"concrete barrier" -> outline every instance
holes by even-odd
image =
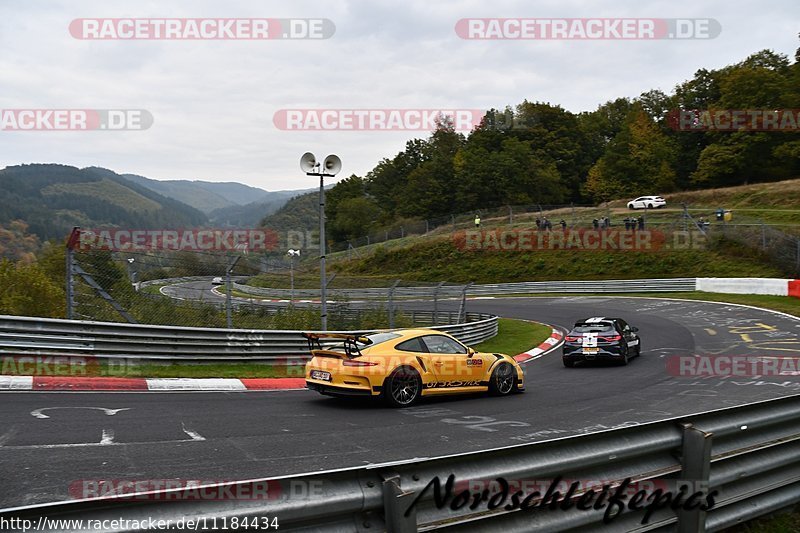
[[[789,296],[789,284],[796,280],[787,279],[765,278],[697,278],[697,290],[701,291],[718,293],[739,294],[751,294],[766,295]]]

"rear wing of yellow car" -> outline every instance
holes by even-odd
[[[367,337],[362,335],[338,333],[313,333],[308,332],[301,334],[307,339],[309,350],[313,355],[342,358],[343,355],[350,359],[357,357],[362,355],[360,349],[359,344],[363,346],[371,344],[372,340]],[[326,339],[341,339],[343,342],[343,352],[338,350],[328,349],[322,347],[321,341]]]

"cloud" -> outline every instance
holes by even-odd
[[[107,132],[0,132],[0,166],[30,162],[54,162],[84,166],[97,165],[160,179],[236,180],[271,190],[314,186],[298,169],[298,157],[308,149],[320,157],[337,152],[345,163],[342,176],[367,173],[379,160],[399,152],[408,139],[427,135],[423,132],[307,132],[278,130],[271,121],[276,110],[290,108],[499,108],[525,99],[551,102],[576,112],[590,110],[607,100],[658,88],[668,92],[700,68],[718,68],[764,48],[794,56],[797,21],[795,2],[788,0],[756,4],[743,1],[641,2],[608,1],[599,6],[580,1],[449,1],[411,0],[403,3],[374,1],[289,2],[269,1],[130,2],[120,1],[47,2],[37,0],[0,6],[0,68],[3,73],[0,108],[95,108],[148,109],[156,121],[147,131]],[[467,17],[705,17],[718,19],[724,28],[718,39],[683,41],[466,41],[455,34],[455,21]],[[69,36],[69,22],[80,17],[231,17],[328,18],[337,25],[333,38],[317,41],[80,41]]]

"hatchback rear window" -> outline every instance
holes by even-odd
[[[601,323],[594,323],[592,324],[580,324],[575,326],[572,333],[594,333],[609,332],[615,330],[611,324]]]

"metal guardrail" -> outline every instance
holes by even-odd
[[[196,494],[196,488],[128,495],[111,500],[85,500],[32,506],[0,513],[0,519],[14,517],[36,521],[41,515],[59,519],[243,520],[277,517],[281,530],[375,533],[377,531],[406,533],[434,529],[459,532],[529,531],[676,531],[680,533],[713,532],[800,502],[800,395],[579,436],[444,457],[412,460],[252,481],[208,485],[206,490],[218,493],[254,495],[253,486],[262,487],[261,498],[182,501],[181,494]],[[592,503],[609,502],[626,479],[638,484],[622,500],[623,508],[609,523],[602,522],[607,505],[592,510]],[[560,488],[558,509],[548,509],[545,488],[560,476],[569,484],[580,482],[568,499]],[[502,504],[489,509],[500,487],[498,478],[506,479],[512,487]],[[522,512],[504,507],[514,501],[510,494],[522,490],[520,500],[532,506]],[[577,507],[590,489],[597,489],[588,509]],[[641,510],[632,509],[633,491],[645,491],[638,501]],[[600,484],[611,487],[602,501],[597,494]],[[453,492],[447,493],[447,477],[454,475]],[[434,478],[441,479],[439,494],[432,485]],[[707,510],[694,505],[714,502]],[[645,520],[646,509],[652,506],[653,513]],[[131,528],[115,528],[114,531],[136,531]],[[521,500],[537,489],[540,494]],[[669,505],[681,495],[678,506]]]
[[[183,361],[230,361],[234,360],[265,361],[281,358],[309,358],[307,340],[300,335],[301,331],[287,330],[261,330],[181,327],[82,321],[0,315],[0,354],[27,355],[73,355],[114,358]],[[497,335],[498,316],[482,313],[466,313],[466,322],[429,327],[449,333],[467,345],[473,345]],[[434,319],[459,320],[459,313],[441,311],[434,316],[433,311],[405,311],[420,323],[433,323]]]
[[[435,295],[439,297],[460,297],[466,288],[466,295],[511,294],[552,293],[600,293],[653,292],[679,292],[696,290],[696,278],[668,278],[663,279],[610,280],[590,281],[553,281],[483,284],[472,285],[468,287],[447,285],[439,287],[398,287],[393,289],[393,298],[426,298]],[[355,299],[386,299],[391,288],[373,288],[329,289],[329,295]],[[288,289],[255,287],[240,283],[233,283],[234,289],[255,296],[283,299],[290,299],[292,292]],[[319,298],[319,289],[294,289],[294,298]]]
[[[581,281],[550,281],[509,283],[474,285],[469,289],[468,294],[563,293],[615,293],[658,292],[679,292],[696,290],[696,278],[668,278],[664,279],[603,280]]]

